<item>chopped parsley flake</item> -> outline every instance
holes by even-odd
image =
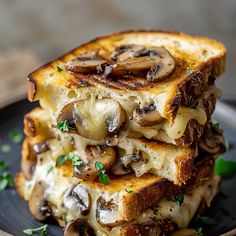
[[[169,197],[168,200],[175,202],[180,208],[184,201],[184,194],[181,193],[177,195],[173,195],[170,199]]]
[[[192,74],[192,70],[188,68],[187,67],[186,74],[188,75]]]
[[[58,156],[58,157],[56,161],[56,167],[64,165],[66,161],[71,161],[73,166],[81,165],[83,163],[79,156],[73,153],[69,153],[66,155],[62,155]]]
[[[58,122],[56,127],[62,132],[64,133],[65,132],[69,131],[69,126],[67,121],[65,120],[66,121],[62,121]]]
[[[215,164],[214,169],[215,174],[219,175],[223,178],[225,179],[229,179],[235,176],[236,174],[236,161],[226,160],[221,157],[217,159]]]
[[[23,140],[23,136],[24,137],[22,132],[17,128],[16,128],[12,130],[11,130],[9,134],[9,139],[14,143],[19,143]]]
[[[28,235],[32,235],[36,232],[42,231],[41,232],[41,236],[45,236],[47,235],[47,231],[48,225],[46,224],[42,226],[41,227],[32,229],[32,228],[27,229],[23,230],[23,234],[24,233]]]
[[[1,152],[5,154],[10,152],[11,150],[11,146],[8,144],[2,144],[0,147],[0,152]]]
[[[203,229],[200,227],[196,229],[196,235],[199,236],[203,236]]]
[[[53,166],[49,166],[47,171],[47,175],[53,170]]]
[[[108,185],[110,180],[109,181],[109,177],[105,172],[103,163],[96,161],[95,164],[95,169],[98,171],[99,181],[105,185]]]
[[[0,170],[6,170],[10,167],[9,166],[5,161],[0,161]]]
[[[61,66],[57,66],[57,71],[60,73],[64,70]]]
[[[14,185],[14,180],[12,176],[10,176],[12,175],[6,172],[4,172],[4,173],[0,175],[0,191],[8,187],[13,187]]]
[[[129,194],[133,193],[133,191],[131,190],[125,189],[126,193]]]

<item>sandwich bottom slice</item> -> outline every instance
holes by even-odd
[[[16,186],[19,194],[29,201],[29,209],[32,215],[38,220],[45,220],[49,217],[55,218],[61,226],[66,227],[65,232],[65,236],[76,235],[118,235],[122,236],[135,235],[165,235],[187,226],[196,213],[204,205],[209,207],[218,190],[220,181],[220,177],[213,175],[213,171],[214,159],[210,157],[205,157],[196,164],[191,179],[184,185],[180,186],[176,185],[164,178],[156,176],[150,174],[146,174],[138,178],[131,174],[119,177],[113,176],[109,176],[110,180],[108,185],[101,184],[98,179],[92,180],[81,180],[72,176],[73,170],[71,163],[69,162],[62,166],[56,167],[55,162],[49,152],[45,152],[37,156],[37,163],[31,178],[27,178],[22,171],[16,177]]]

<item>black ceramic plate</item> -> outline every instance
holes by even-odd
[[[20,197],[19,197],[14,189],[7,189],[0,192],[0,229],[17,236],[25,235],[21,230],[28,228],[33,228],[41,226],[42,224],[34,220],[31,216],[28,210],[27,203]],[[219,235],[230,230],[236,226],[236,177],[222,183],[221,193],[216,197],[213,207],[206,213],[218,223],[216,225],[204,227],[204,235],[214,236]],[[10,130],[17,127],[21,129],[23,125],[22,122],[24,114],[30,111],[36,104],[32,105],[25,101],[21,101],[0,110],[0,140],[1,144],[11,144],[11,151],[7,154],[0,153],[0,160],[3,160],[9,163],[10,167],[10,172],[14,175],[19,171],[21,144],[16,144],[12,143],[8,136]],[[216,117],[223,127],[226,138],[228,139],[231,147],[225,156],[226,158],[233,159],[236,157],[236,130],[232,124],[226,123],[224,119],[220,119],[220,117]],[[48,235],[53,236],[59,236],[64,234],[60,227],[52,223],[49,226]],[[235,118],[235,124],[236,122],[236,116]]]

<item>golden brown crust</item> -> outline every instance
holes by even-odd
[[[137,218],[142,212],[153,206],[162,198],[166,196],[170,196],[187,190],[197,185],[203,184],[212,175],[212,171],[214,163],[214,159],[210,157],[208,158],[206,157],[201,161],[194,166],[194,170],[192,171],[192,175],[190,179],[186,183],[186,184],[181,186],[175,185],[171,182],[165,179],[160,179],[155,183],[130,194],[123,195],[120,201],[119,209],[123,218],[127,221],[130,221]]]
[[[148,222],[141,224],[129,224],[122,226],[121,227],[120,232],[120,236],[141,236],[139,235],[146,236],[153,235],[157,236],[169,234],[169,233],[174,231],[177,227],[176,223],[175,223],[169,219],[165,219],[163,220],[155,220],[157,221],[152,220]]]
[[[202,37],[187,35],[182,33],[148,30],[150,31],[141,30],[139,31],[129,31],[103,36],[82,45],[59,58],[58,59],[43,66],[29,75],[30,83],[32,84],[29,90],[29,96],[30,100],[36,100],[41,98],[37,95],[44,96],[40,91],[41,87],[46,84],[47,77],[51,72],[57,74],[56,69],[57,65],[63,65],[67,62],[80,55],[89,51],[93,51],[99,47],[103,56],[108,57],[111,51],[118,45],[127,41],[129,43],[130,38],[135,38],[143,37],[141,42],[149,44],[151,43],[146,35],[153,37],[153,41],[155,41],[155,37],[164,36],[171,41],[172,53],[176,53],[175,59],[177,64],[174,74],[169,78],[159,83],[147,82],[145,78],[139,78],[131,76],[128,78],[119,78],[115,80],[108,80],[102,76],[98,75],[85,75],[69,73],[66,72],[60,73],[60,79],[53,80],[49,83],[56,83],[58,87],[65,90],[74,89],[78,91],[85,88],[90,88],[105,89],[106,92],[128,93],[137,92],[137,93],[145,91],[145,93],[150,95],[163,93],[166,88],[170,87],[169,91],[165,91],[167,95],[166,98],[165,109],[161,115],[172,122],[176,113],[176,107],[178,104],[175,98],[189,92],[182,89],[187,80],[194,80],[196,75],[201,83],[199,83],[199,90],[202,90],[205,86],[207,79],[212,76],[218,76],[224,72],[225,68],[226,49],[220,42]],[[197,47],[198,43],[203,45],[205,47],[199,49],[199,57],[195,57],[195,55],[190,52],[189,53],[183,52],[176,45],[182,41],[190,43],[190,47]],[[186,71],[190,65],[193,72],[191,75],[186,75]],[[211,50],[217,51],[211,55]]]
[[[15,179],[15,186],[18,193],[21,197],[25,198],[24,188],[25,184],[25,180],[26,181],[23,173],[21,172],[20,172],[16,174]]]
[[[37,91],[36,81],[32,78],[34,77],[29,76],[28,78],[27,85],[28,95],[28,99],[30,102],[34,101]]]

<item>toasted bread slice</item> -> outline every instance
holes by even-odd
[[[30,74],[28,82],[28,93],[30,101],[40,100],[41,106],[56,116],[66,104],[77,101],[85,100],[89,100],[86,106],[90,106],[92,119],[98,119],[99,115],[95,108],[92,108],[94,102],[90,101],[91,97],[97,99],[110,99],[121,104],[126,113],[126,125],[141,133],[144,137],[159,139],[158,133],[148,133],[142,130],[139,125],[128,121],[131,113],[131,117],[134,109],[138,107],[143,108],[153,104],[164,120],[155,130],[165,130],[172,139],[172,142],[182,136],[189,120],[194,119],[201,125],[205,124],[204,114],[200,105],[193,111],[190,109],[187,116],[181,107],[191,107],[212,84],[212,78],[221,75],[225,69],[226,48],[221,43],[207,38],[187,35],[182,33],[153,31],[138,31],[136,32],[125,32],[101,37],[80,46],[56,60],[45,65]],[[145,46],[156,46],[166,48],[174,58],[176,66],[173,74],[168,78],[159,82],[149,82],[145,77],[137,75],[108,79],[102,75],[72,73],[65,69],[65,64],[81,55],[93,53],[99,51],[99,55],[110,61],[111,54],[118,46],[134,44]],[[168,132],[168,126],[172,126],[178,113],[185,125],[180,126],[182,130]],[[100,130],[94,130],[94,134],[89,137],[95,139],[103,137],[98,136],[104,132],[104,127],[100,127]],[[98,121],[105,125],[105,122]]]
[[[112,152],[115,156],[112,160],[107,153],[107,160],[111,159],[109,163],[109,166],[105,167],[106,170],[110,170],[113,174],[118,175],[126,174],[132,171],[138,177],[142,176],[143,174],[148,173],[163,177],[173,182],[178,185],[184,184],[191,177],[195,158],[198,152],[198,146],[194,145],[190,147],[186,146],[177,146],[153,140],[128,138],[123,138],[113,147],[108,147],[110,151],[114,150],[116,151],[116,155]],[[103,147],[103,143],[97,142],[83,138],[76,134],[70,134],[62,133],[57,129],[51,126],[48,114],[44,109],[36,108],[26,115],[24,122],[26,134],[28,137],[23,144],[28,143],[28,145],[23,145],[22,160],[26,160],[29,153],[32,153],[32,146],[42,144],[47,145],[55,160],[60,155],[66,155],[69,153],[76,153],[80,158],[89,168],[94,169],[92,161],[88,161],[89,159],[87,150],[91,147],[100,147],[105,150]],[[216,154],[222,153],[221,147],[224,141],[222,134],[218,134],[221,139],[221,143],[216,142]],[[86,176],[84,173],[80,173],[77,177],[84,179],[96,178],[97,174],[88,176],[86,171]],[[208,133],[200,140],[204,140],[204,137],[208,135],[208,139],[216,136]],[[36,132],[28,132],[30,126]],[[102,158],[97,157],[96,160],[103,162]],[[26,176],[30,175],[27,171]],[[28,147],[28,151],[25,147]]]

